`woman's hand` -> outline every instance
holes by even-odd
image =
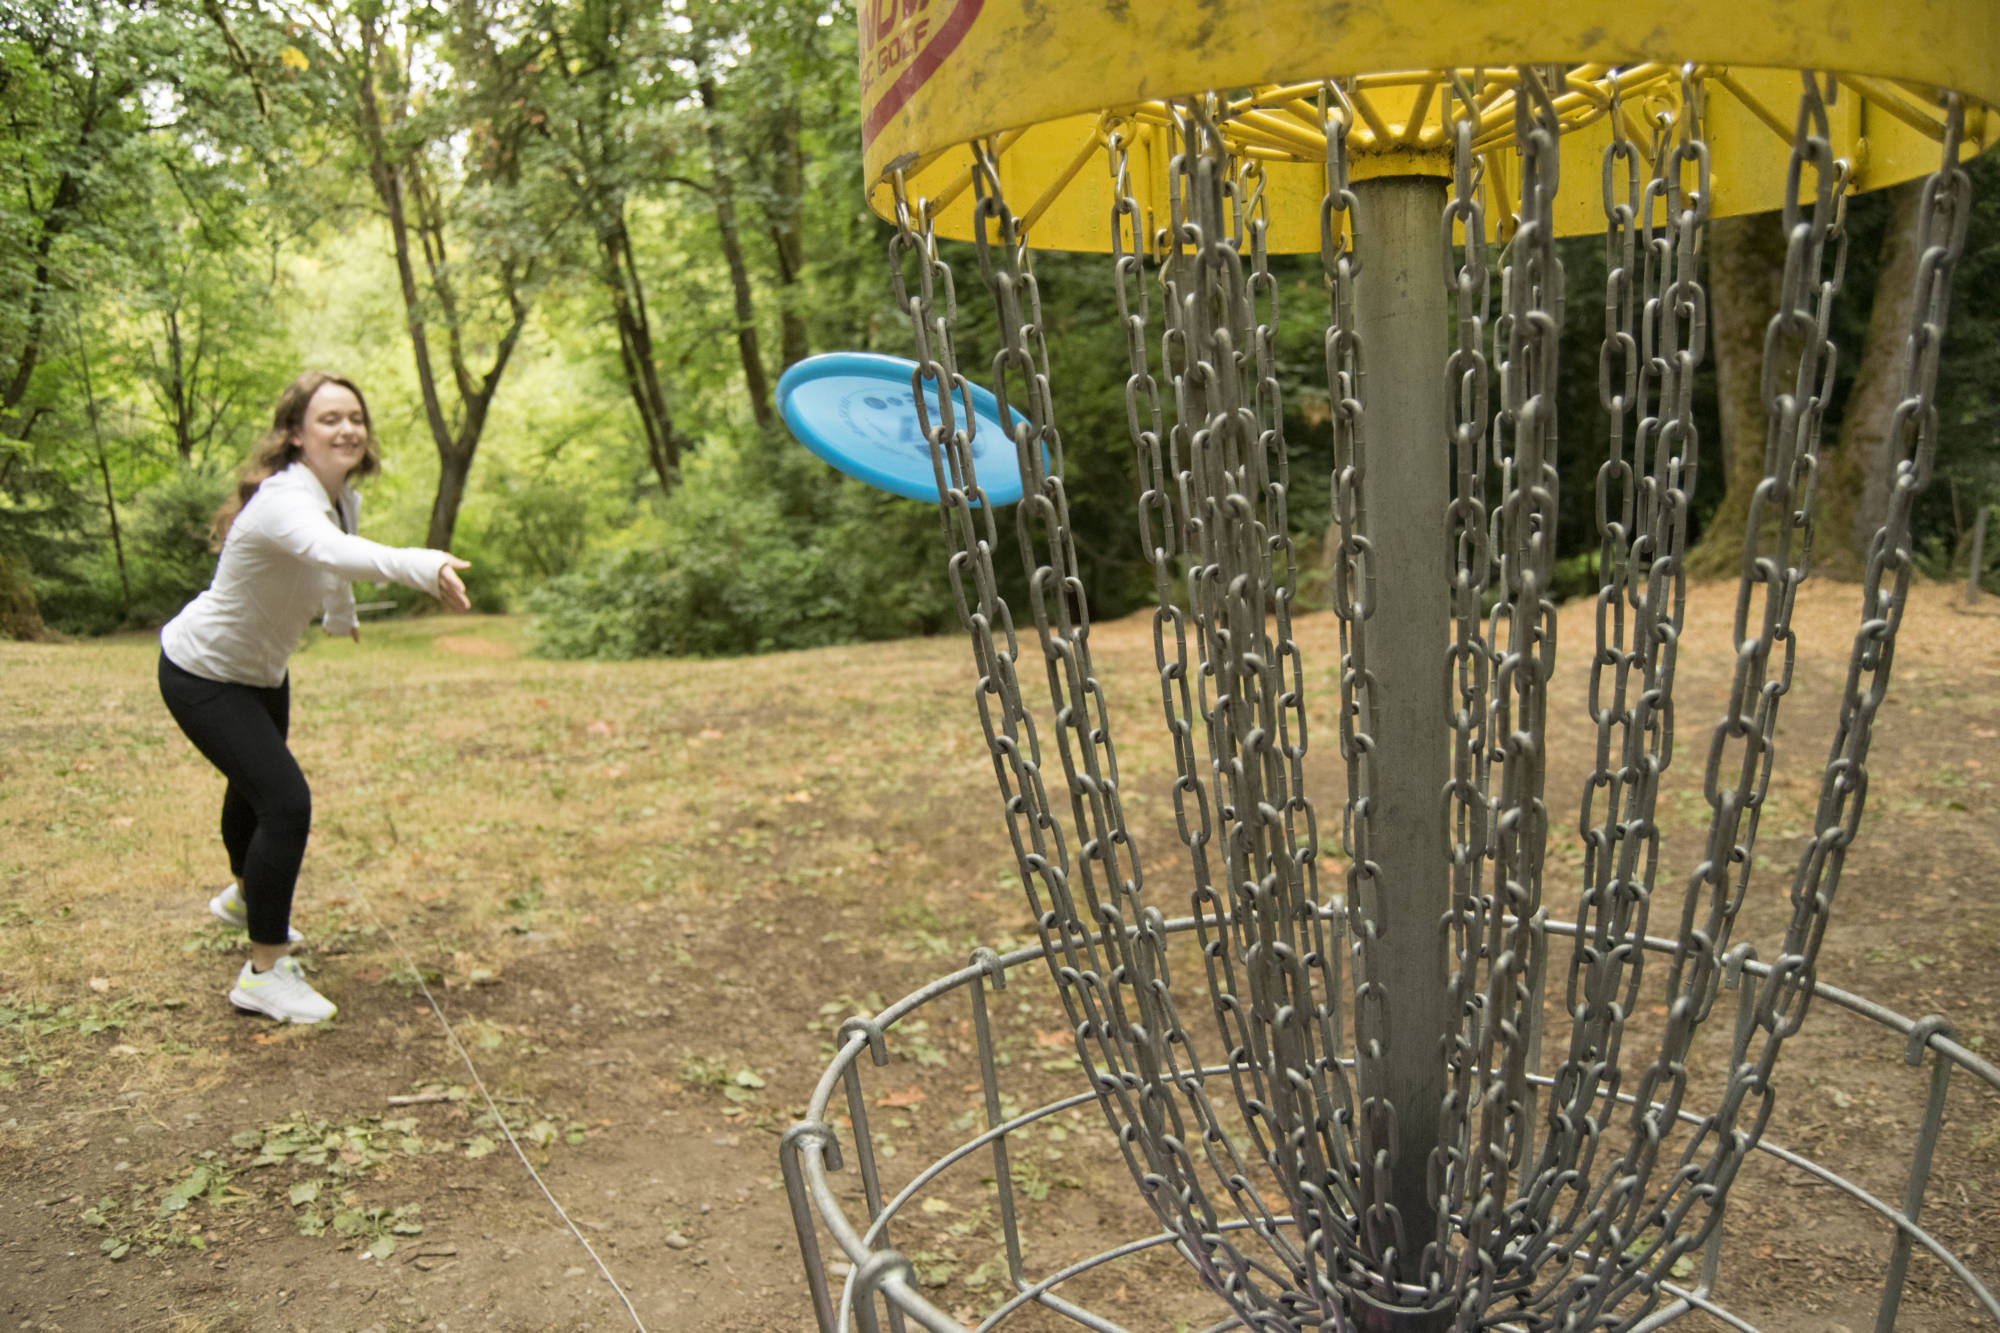
[[[470,562],[451,556],[439,571],[437,595],[447,608],[456,611],[467,611],[470,607],[469,596],[463,583],[456,571],[470,568]]]

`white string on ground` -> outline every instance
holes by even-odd
[[[485,1084],[476,1066],[425,981],[421,970],[399,940],[374,911],[365,894],[357,888],[353,894],[371,921],[388,939],[414,977],[425,998],[440,1021],[449,1043],[462,1060],[494,1120],[514,1153],[556,1213],[589,1256],[626,1310],[639,1333],[649,1333],[625,1290],[558,1201],[526,1156]]]

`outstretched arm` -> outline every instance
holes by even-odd
[[[422,548],[396,548],[343,532],[327,520],[322,506],[295,491],[269,495],[270,502],[256,516],[258,534],[289,554],[348,581],[361,580],[395,582],[439,598],[458,609],[465,609],[453,601],[442,575],[454,557],[447,552]],[[464,586],[453,576],[462,600]]]

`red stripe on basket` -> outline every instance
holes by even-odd
[[[901,109],[956,48],[983,8],[984,0],[959,0],[952,12],[939,26],[908,68],[889,86],[864,119],[864,150],[887,121]]]

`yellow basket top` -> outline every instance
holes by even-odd
[[[1514,65],[1563,61],[1555,94],[1564,125],[1564,174],[1592,184],[1559,195],[1557,224],[1565,233],[1602,230],[1596,182],[1602,149],[1618,131],[1644,146],[1656,113],[1679,115],[1684,88],[1697,88],[1712,165],[1712,214],[1758,212],[1781,204],[1803,70],[1827,71],[1834,84],[1828,122],[1835,154],[1850,162],[1854,190],[1878,188],[1934,169],[1941,126],[1937,92],[1952,89],[1968,98],[1965,152],[1975,154],[2000,134],[2000,0],[1615,0],[1593,4],[1522,0],[1080,0],[863,0],[860,23],[865,164],[872,206],[890,216],[889,174],[902,169],[911,197],[928,199],[941,236],[972,234],[968,140],[992,136],[1006,197],[1037,249],[1108,250],[1112,196],[1105,142],[1114,133],[1130,146],[1131,193],[1157,222],[1166,215],[1166,165],[1174,150],[1166,99],[1218,90],[1232,149],[1261,165],[1273,250],[1315,250],[1326,173],[1315,98],[1322,79],[1338,78],[1355,106],[1349,148],[1353,176],[1448,173],[1454,85],[1475,93],[1487,185],[1504,213],[1512,170]],[[1620,125],[1606,112],[1613,78],[1620,94]]]

